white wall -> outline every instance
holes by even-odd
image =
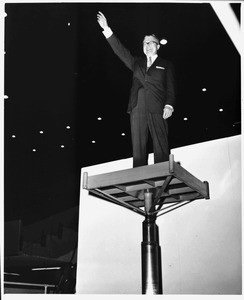
[[[193,145],[172,150],[176,161],[180,161],[182,166],[202,181],[208,181],[210,186],[210,200],[199,200],[160,217],[156,220],[159,228],[162,257],[163,289],[165,294],[241,294],[241,266],[241,140],[240,135],[232,137]],[[81,189],[80,200],[79,245],[78,255],[77,294],[141,294],[141,260],[142,222],[145,218],[126,209],[89,195],[86,190]],[[89,175],[99,174],[132,167],[132,159],[127,159],[89,167],[82,169],[82,174],[87,171]],[[152,161],[152,156],[150,156],[150,164]]]

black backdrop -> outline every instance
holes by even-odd
[[[106,41],[96,20],[97,10],[102,11],[106,16],[112,29],[124,44],[135,55],[142,55],[142,40],[145,33],[153,32],[161,38],[166,38],[169,42],[160,48],[159,55],[174,62],[177,76],[177,103],[173,117],[169,121],[169,137],[171,148],[187,145],[240,134],[240,57],[210,4],[136,3],[102,3],[18,4],[10,3],[5,5],[6,16],[5,21],[5,93],[8,97],[5,102],[5,220],[20,219],[27,224],[64,210],[79,204],[80,167],[131,157],[131,147],[129,123],[129,117],[126,111],[131,83],[131,73],[113,53]],[[236,16],[240,20],[240,4],[231,4]],[[203,93],[202,88],[208,89]]]

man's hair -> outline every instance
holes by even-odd
[[[158,44],[160,44],[160,40],[159,39],[156,35],[152,33],[153,34],[147,34],[145,35],[143,40],[144,40],[146,36],[150,36],[154,37],[157,41]]]

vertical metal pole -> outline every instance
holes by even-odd
[[[156,215],[146,215],[145,219],[142,224],[143,234],[143,240],[141,244],[141,254],[142,276],[142,294],[163,294],[162,283],[162,279],[161,256],[161,250],[159,244],[159,238],[158,227],[155,222],[156,220]],[[147,210],[148,203],[152,203],[152,193],[146,192],[145,195],[145,207],[147,212]]]

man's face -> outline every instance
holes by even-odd
[[[158,40],[153,36],[145,36],[143,43],[143,51],[146,56],[151,56],[157,54],[157,52],[160,47],[159,43],[158,45]]]

